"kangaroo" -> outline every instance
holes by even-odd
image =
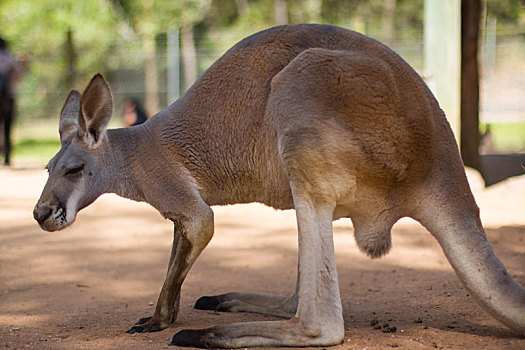
[[[104,193],[114,193],[132,200],[148,202],[174,224],[174,237],[168,271],[153,316],[140,319],[128,333],[160,331],[174,322],[178,314],[181,286],[190,268],[214,234],[212,205],[259,202],[278,209],[295,209],[298,228],[298,274],[295,291],[288,296],[236,293],[202,297],[194,304],[197,309],[258,313],[277,316],[285,320],[217,325],[209,329],[179,331],[169,340],[172,345],[211,348],[232,348],[262,346],[326,346],[340,344],[345,335],[332,235],[332,221],[343,217],[352,219],[358,248],[373,259],[387,254],[391,246],[391,227],[402,216],[418,220],[438,241],[461,282],[483,308],[520,335],[525,335],[525,291],[508,273],[492,251],[479,218],[479,211],[470,189],[454,136],[438,103],[421,78],[403,59],[384,45],[361,34],[333,26],[306,24],[271,28],[241,40],[212,65],[181,98],[143,124],[128,128],[106,130],[112,111],[112,97],[109,86],[100,74],[95,75],[83,93],[71,91],[61,112],[59,126],[61,149],[47,166],[49,177],[33,213],[43,230],[54,231],[72,225],[78,212]]]

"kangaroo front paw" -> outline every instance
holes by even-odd
[[[155,332],[160,331],[168,327],[166,323],[153,321],[151,317],[145,317],[147,318],[142,318],[132,327],[128,330],[127,329],[127,333],[131,334],[138,333],[144,333]]]

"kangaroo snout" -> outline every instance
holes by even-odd
[[[50,231],[50,232],[60,230],[64,228],[69,225],[69,223],[66,216],[67,212],[58,199],[55,198],[51,200],[39,200],[35,206],[33,212],[33,216],[43,230]]]
[[[33,214],[34,219],[38,222],[41,227],[45,221],[51,216],[52,212],[52,210],[46,205],[37,204],[34,209]]]

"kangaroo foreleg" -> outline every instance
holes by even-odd
[[[176,254],[178,244],[180,237],[180,230],[178,230],[176,225],[174,225],[173,241],[172,246],[170,257],[168,265],[167,274],[168,275]],[[136,325],[143,325],[149,322],[152,318],[151,316],[149,317],[140,318],[135,324]],[[180,292],[175,302],[174,309],[174,313],[177,314],[179,308],[180,298]],[[131,333],[131,329],[127,332]]]
[[[129,333],[156,332],[166,328],[175,321],[179,310],[180,292],[181,285],[194,262],[208,243],[213,234],[213,215],[210,214],[203,217],[199,217],[197,221],[186,226],[192,229],[186,231],[182,226],[178,226],[175,231],[171,257],[167,275],[157,302],[154,314],[151,318],[146,318],[139,320],[136,325],[127,331]],[[193,231],[196,227],[199,230]]]
[[[177,249],[180,238],[180,233],[181,233],[180,229],[177,228],[177,225],[174,225],[173,241],[172,246],[170,257],[168,265],[167,274],[168,275],[177,252]]]

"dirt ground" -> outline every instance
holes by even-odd
[[[183,286],[179,316],[173,327],[157,333],[128,335],[124,332],[139,318],[151,315],[165,275],[171,244],[172,226],[149,206],[106,194],[78,215],[76,224],[64,231],[49,233],[41,231],[32,217],[32,210],[47,177],[45,171],[0,168],[0,348],[61,349],[165,349],[170,336],[184,328],[202,328],[221,323],[271,319],[260,315],[224,313],[196,310],[191,307],[198,297],[234,291],[289,294],[295,286],[297,241],[294,215],[292,211],[279,212],[256,204],[215,208],[216,222],[215,237],[194,266]],[[349,220],[335,222],[334,235],[346,330],[344,343],[332,349],[435,349],[525,349],[525,341],[493,319],[476,304],[461,285],[434,239],[416,222],[404,218],[393,228],[393,249],[387,257],[372,261],[357,250]],[[484,190],[476,173],[468,171],[488,235],[498,256],[517,280],[525,286],[525,176],[510,179]],[[373,320],[396,328],[395,332],[386,333],[371,326]]]

